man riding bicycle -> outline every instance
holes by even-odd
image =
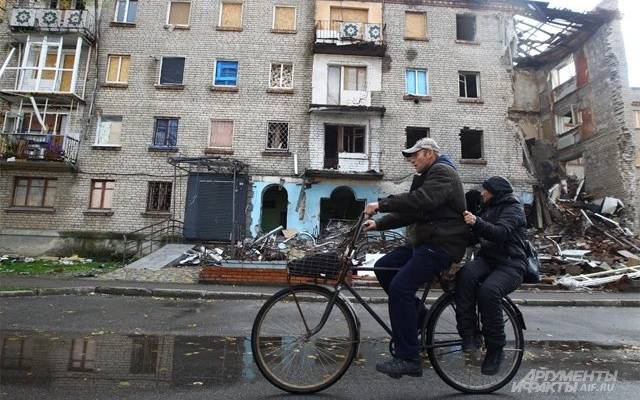
[[[376,364],[376,370],[395,378],[405,375],[422,377],[418,338],[415,327],[420,325],[425,312],[421,301],[415,296],[418,289],[463,257],[469,236],[469,228],[462,217],[466,207],[463,187],[459,176],[451,160],[445,155],[441,155],[439,146],[433,139],[424,138],[417,141],[413,147],[401,151],[403,155],[414,167],[416,172],[409,192],[394,195],[366,205],[365,214],[372,215],[378,212],[389,213],[379,219],[365,221],[364,231],[393,229],[406,226],[411,246],[401,247],[389,253],[375,263],[376,276],[389,298],[389,311],[395,348],[395,354],[391,360]]]

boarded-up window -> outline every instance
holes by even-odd
[[[127,83],[128,79],[130,62],[130,55],[109,55],[108,60],[107,72],[106,83]]]
[[[426,13],[418,12],[405,12],[405,38],[413,38],[422,39],[426,38]]]
[[[242,3],[222,3],[219,26],[227,28],[242,28]]]
[[[209,143],[209,147],[214,147],[231,148],[233,143],[233,135],[234,125],[233,121],[229,120],[211,120],[211,131]]]
[[[100,119],[97,130],[96,139],[96,145],[113,146],[119,146],[121,140],[122,120],[122,116],[109,116],[103,115]]]
[[[178,1],[172,1],[169,6],[170,8],[168,15],[167,24],[174,25],[180,25],[185,26],[189,24],[190,2]]]
[[[368,23],[368,9],[349,8],[339,7],[330,7],[330,15],[331,21],[352,22],[364,23]]]
[[[366,91],[366,67],[344,67],[344,90],[359,91]]]
[[[273,29],[278,30],[288,31],[292,31],[296,29],[296,8],[287,6],[275,6],[274,11],[274,16]]]
[[[341,66],[328,66],[328,78],[327,104],[340,104],[340,88],[341,70]]]

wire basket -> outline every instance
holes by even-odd
[[[342,268],[341,253],[330,250],[323,252],[316,252],[308,253],[301,257],[290,260],[287,264],[288,274],[291,276],[328,279],[336,279]]]

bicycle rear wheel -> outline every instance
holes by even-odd
[[[462,343],[457,331],[454,297],[450,294],[446,294],[444,299],[436,304],[429,319],[426,331],[423,335],[423,341],[434,370],[447,384],[460,391],[467,393],[490,393],[499,389],[508,383],[518,371],[524,352],[524,338],[521,326],[512,307],[504,299],[502,302],[503,318],[505,322],[506,346],[504,348],[504,359],[497,374],[492,376],[483,375],[480,370],[486,351],[484,347],[475,354],[464,354],[461,349]]]
[[[313,285],[301,285],[284,289],[273,295],[261,308],[254,322],[251,339],[253,356],[258,368],[268,381],[279,388],[292,393],[311,393],[323,390],[335,383],[345,373],[355,356],[358,348],[359,334],[354,317],[348,305],[339,297],[334,304],[326,322],[320,331],[311,337],[308,332],[316,327],[320,321],[334,292],[324,287]]]

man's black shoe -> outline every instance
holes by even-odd
[[[488,348],[484,359],[481,366],[481,373],[484,375],[495,375],[499,370],[501,363],[503,360],[504,356],[502,348],[492,349]]]
[[[406,360],[394,357],[392,360],[384,362],[376,363],[376,371],[386,374],[396,380],[404,375],[415,377],[421,377],[423,374],[420,360]]]
[[[475,336],[464,336],[466,337],[462,337],[462,352],[467,353],[474,353],[478,351],[481,345],[481,342],[479,337]]]

